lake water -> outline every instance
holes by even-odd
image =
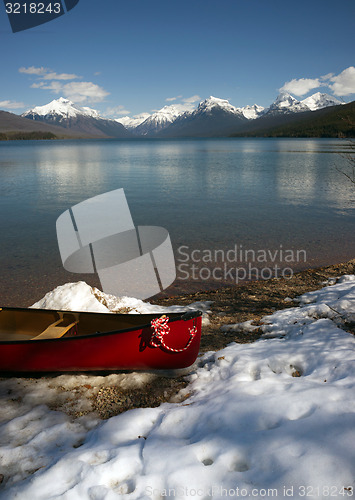
[[[328,139],[238,139],[158,140],[22,141],[0,142],[0,211],[1,215],[0,254],[1,273],[0,304],[27,306],[58,285],[82,279],[95,286],[100,286],[95,276],[71,274],[63,270],[57,245],[55,224],[59,215],[72,206],[86,199],[114,189],[124,188],[135,225],[161,225],[169,231],[178,265],[178,278],[167,292],[174,293],[209,286],[220,286],[234,279],[233,273],[222,274],[222,267],[243,269],[252,264],[254,275],[245,277],[257,277],[255,267],[272,267],[261,258],[262,252],[285,268],[295,270],[350,260],[355,254],[355,188],[335,167],[346,170],[348,166],[340,154],[348,149],[347,141]]]

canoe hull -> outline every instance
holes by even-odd
[[[150,325],[150,319],[160,315],[138,315],[146,323],[141,326],[132,327],[124,331],[120,330],[87,335],[75,335],[58,339],[7,341],[0,341],[0,372],[64,372],[89,371],[168,369],[184,368],[194,363],[199,351],[201,332],[201,316],[185,319],[173,318],[169,323],[170,330],[166,338],[166,344],[180,352],[171,352],[162,346],[156,347],[151,346],[153,331]],[[183,349],[189,343],[191,328],[196,332],[187,349]],[[114,315],[109,315],[111,322]],[[120,316],[132,316],[130,315],[116,315]],[[95,318],[96,322],[101,318]],[[96,313],[87,313],[93,315]]]

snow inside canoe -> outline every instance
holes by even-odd
[[[4,308],[0,309],[0,372],[61,372],[103,370],[173,369],[191,366],[198,355],[201,335],[201,311],[189,311],[185,313],[171,313],[167,316],[159,314],[121,314],[59,311],[39,309]]]

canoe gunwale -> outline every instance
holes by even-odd
[[[82,335],[76,335],[71,337],[49,338],[37,339],[35,343],[52,342],[77,341],[82,339],[95,338],[114,335],[136,331],[151,327],[151,322],[147,323],[139,324],[131,327],[121,329]],[[86,311],[74,311],[51,309],[41,309],[2,307],[1,306],[0,311],[27,312],[47,312],[75,314],[92,314],[106,316],[118,316],[122,317],[131,316],[142,317],[143,320],[145,316],[153,317],[152,319],[162,316],[164,314],[169,316],[169,313],[157,313],[131,314],[118,313],[118,314],[107,312],[109,313],[101,313]],[[180,313],[176,312],[173,312],[174,317],[169,318],[169,323],[180,321],[186,321],[202,316],[202,312],[198,310],[189,310]],[[17,344],[33,344],[33,338],[28,339],[16,340],[0,340],[0,345]]]

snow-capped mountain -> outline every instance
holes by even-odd
[[[307,111],[311,110],[307,105],[298,100],[290,94],[286,92],[281,92],[276,99],[266,111],[265,109],[265,114],[271,115],[284,114],[295,113]]]
[[[199,114],[206,113],[211,113],[216,110],[223,111],[232,115],[236,115],[240,117],[242,116],[242,112],[237,108],[230,104],[231,103],[227,100],[211,96],[198,104],[198,109],[191,113]]]
[[[239,129],[241,125],[247,121],[247,120],[239,109],[230,104],[228,100],[226,100],[210,96],[209,98],[201,102],[193,112],[187,111],[176,118],[170,125],[160,132],[161,137],[200,137],[225,136],[234,131]]]
[[[243,115],[243,116],[249,120],[251,120],[259,118],[265,112],[265,108],[256,104],[252,105],[248,105],[239,109]]]
[[[149,135],[155,134],[159,132],[167,127],[176,120],[176,118],[183,114],[183,112],[173,105],[168,106],[164,106],[163,108],[151,115],[144,121],[135,128],[135,134],[144,136]]]
[[[287,92],[282,92],[265,112],[266,115],[272,115],[289,114],[310,111],[315,111],[327,107],[343,104],[343,103],[334,97],[327,94],[318,92],[300,101]]]
[[[119,118],[115,119],[115,121],[122,124],[126,129],[131,130],[129,129],[134,129],[137,127],[142,123],[148,118],[151,116],[149,113],[141,113],[141,114],[133,116],[133,117],[126,116]]]
[[[311,110],[313,111],[327,107],[339,105],[344,104],[343,102],[328,94],[318,92],[300,102],[305,105]]]
[[[113,137],[118,138],[129,137],[130,134],[123,125],[113,120],[102,118],[97,111],[88,107],[80,107],[69,100],[61,97],[43,106],[37,106],[21,115],[22,117],[36,121],[40,121],[45,123],[59,126],[81,133],[86,136],[103,137]]]
[[[80,107],[75,104],[71,101],[62,97],[58,99],[54,100],[47,104],[42,106],[37,106],[30,110],[22,114],[23,117],[34,119],[39,119],[36,117],[43,117],[49,120],[65,120],[69,118],[74,118],[78,116],[87,116],[96,118],[100,118],[99,113],[95,110],[88,107]]]

